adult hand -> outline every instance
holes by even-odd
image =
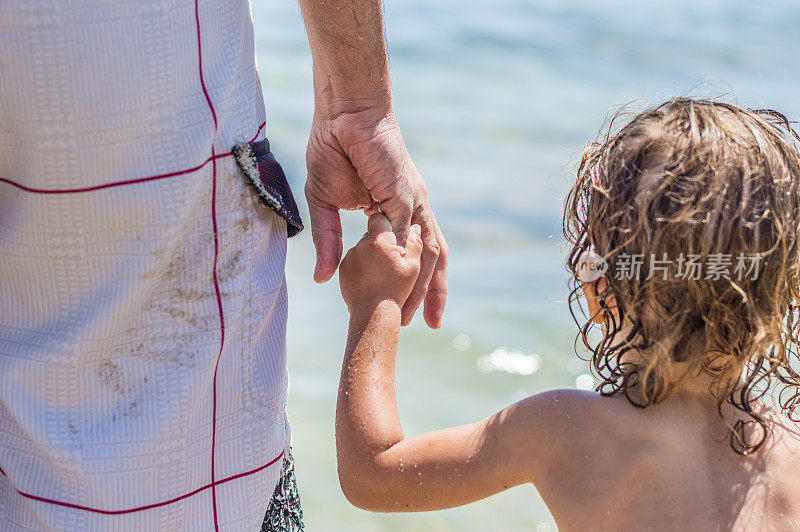
[[[376,106],[354,111],[332,113],[316,109],[306,155],[308,172],[305,189],[310,211],[312,233],[317,255],[314,278],[318,282],[326,282],[336,272],[343,250],[339,210],[364,210],[368,215],[380,211],[388,218],[400,245],[404,245],[412,224],[420,225],[423,245],[420,273],[413,288],[402,309],[402,324],[407,325],[423,300],[425,321],[432,328],[440,327],[447,294],[447,269],[448,247],[429,205],[426,187],[407,151],[398,124],[390,107]]]

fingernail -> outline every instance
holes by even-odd
[[[413,224],[411,228],[413,232],[417,234],[417,235],[421,235],[421,226],[418,224]]]

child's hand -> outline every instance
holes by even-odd
[[[351,313],[360,306],[371,305],[386,300],[393,300],[401,307],[410,294],[419,274],[421,253],[423,246],[419,225],[414,225],[407,239],[406,247],[399,246],[389,221],[383,214],[378,213],[370,216],[367,233],[346,255],[340,266],[340,285],[343,298]]]

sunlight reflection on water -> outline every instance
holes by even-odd
[[[499,347],[490,354],[480,357],[477,362],[478,368],[482,373],[489,373],[493,371],[503,371],[510,374],[531,375],[537,372],[542,366],[542,358],[537,354],[525,354],[520,351],[512,350],[510,351],[503,347]]]

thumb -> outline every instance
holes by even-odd
[[[420,260],[423,248],[423,241],[421,235],[421,228],[419,224],[414,224],[408,234],[405,246],[406,254],[406,258],[416,261]]]
[[[321,205],[309,202],[309,211],[311,223],[312,237],[316,250],[316,263],[314,273],[314,280],[320,284],[330,279],[335,272],[340,262],[343,249],[341,223],[338,209],[325,205]]]
[[[392,232],[392,227],[386,216],[381,213],[377,213],[370,216],[368,223],[368,233],[370,237],[375,238],[382,234],[388,233],[393,245],[397,243]]]

